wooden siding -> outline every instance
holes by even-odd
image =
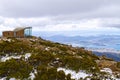
[[[1,34],[3,34],[3,37],[13,37],[22,38],[26,37],[24,35],[24,30],[21,30],[16,32],[12,31],[5,31]]]
[[[14,32],[12,31],[5,31],[1,34],[3,34],[3,37],[14,37]]]
[[[21,31],[14,32],[16,33],[15,36],[16,37],[21,38],[25,37],[24,34],[24,30],[19,30]]]

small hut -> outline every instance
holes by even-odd
[[[30,36],[32,36],[32,27],[18,27],[16,28],[12,31],[3,31],[2,33],[4,38],[5,37],[9,37],[22,38]]]

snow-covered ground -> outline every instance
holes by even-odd
[[[76,80],[80,80],[78,79],[83,78],[84,80],[85,77],[92,76],[92,74],[88,74],[84,72],[86,71],[80,71],[76,73],[75,71],[68,69],[62,68],[58,68],[57,71],[63,70],[67,76],[67,74],[71,74],[71,78],[75,79]],[[113,80],[120,80],[120,78],[114,78],[116,77],[112,74],[112,70],[109,68],[103,68],[103,69],[99,71],[108,73]],[[90,80],[88,77],[87,80]],[[105,80],[109,80],[111,79],[107,79]]]
[[[3,77],[5,78],[0,78],[0,80],[6,80],[7,77]],[[10,78],[9,80],[17,80],[15,79],[15,78]],[[18,80],[20,80],[20,79],[16,79]]]
[[[113,78],[115,80],[120,80],[120,78],[115,78],[115,76],[111,73],[113,73],[111,69],[109,68],[104,68],[99,71],[104,72],[105,72],[109,74],[111,78]],[[108,78],[107,80],[109,80]]]
[[[14,59],[19,59],[23,56],[20,55],[18,56],[6,56],[8,55],[5,56],[0,59],[1,62],[4,62],[13,58]]]
[[[58,68],[57,71],[63,70],[65,72],[66,76],[67,74],[71,74],[71,78],[76,79],[74,80],[79,80],[80,78],[84,78],[91,75],[92,74],[87,74],[83,71],[79,71],[77,74],[75,71],[68,69],[62,68]]]
[[[13,58],[14,59],[21,59],[19,58],[24,57],[26,61],[31,55],[31,53],[26,53],[25,55],[13,56],[9,56],[7,55],[1,58],[0,61],[0,62],[4,62]]]

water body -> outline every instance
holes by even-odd
[[[101,49],[106,49],[106,52],[100,52],[102,51],[98,52],[92,52],[95,54],[99,56],[105,55],[110,58],[112,58],[117,61],[120,61],[120,52],[119,54],[115,52],[111,51],[113,50],[117,50],[116,51],[120,50],[120,35],[107,35],[93,36],[86,36],[88,37],[82,36],[72,36],[72,37],[57,35],[58,36],[44,37],[44,38],[52,41],[61,43],[68,44],[72,45],[74,47],[78,46],[79,47],[91,48],[95,49],[99,49],[103,50]],[[108,49],[108,53],[107,51]]]
[[[97,48],[108,48],[118,50],[120,50],[120,36],[118,37],[117,35],[117,38],[114,36],[115,37],[111,36],[106,37],[108,36],[104,37],[103,36],[97,37],[83,37],[79,36],[73,37],[57,36],[53,36],[51,37],[45,38],[52,41],[57,42],[68,44],[70,44],[74,46],[84,47]]]

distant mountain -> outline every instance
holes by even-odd
[[[71,44],[72,46],[76,46],[90,48],[105,48],[109,49],[120,50],[120,35],[107,35],[93,36],[67,36],[55,35],[57,36],[45,37],[44,36],[45,39],[50,40],[56,42],[64,43],[67,44]],[[120,61],[120,55],[118,54],[117,54],[110,52],[103,53],[101,52],[94,52],[96,55],[101,56],[101,55],[105,55],[110,58],[112,58],[117,61]]]
[[[77,46],[76,45],[81,47],[85,47],[100,48],[110,48],[118,50],[120,50],[120,35],[107,35],[93,36],[84,36],[86,37],[82,36],[67,36],[55,35],[57,36],[45,37],[42,38],[49,40],[56,42],[64,43],[68,44],[72,44],[73,46]]]
[[[120,61],[120,54],[114,53],[110,52],[112,53],[106,52],[98,52],[94,51],[92,52],[98,56],[101,56],[105,55],[107,57],[112,59],[116,61]]]

